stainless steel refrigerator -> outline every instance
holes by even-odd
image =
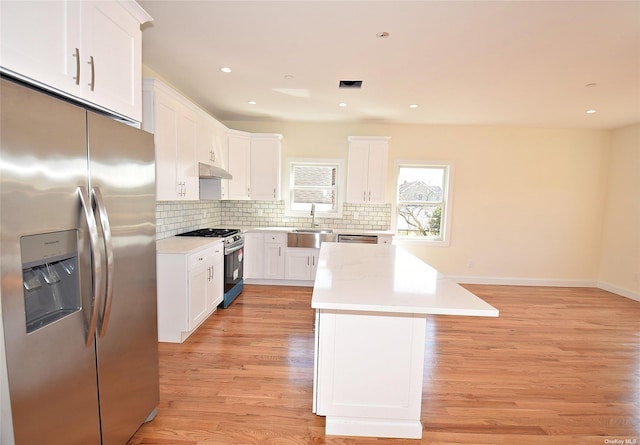
[[[152,135],[69,102],[3,78],[0,85],[0,204],[1,300],[12,423],[16,445],[91,445],[124,445],[142,423],[155,417],[159,398],[157,342],[155,242],[155,167]]]

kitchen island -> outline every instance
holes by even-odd
[[[498,310],[449,279],[427,264],[398,246],[357,244],[324,243],[321,248],[318,269],[312,296],[312,308],[316,309],[313,412],[326,418],[326,435],[343,435],[418,439],[422,437],[421,410],[426,322],[428,315],[498,316]]]

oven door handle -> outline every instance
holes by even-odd
[[[227,255],[236,251],[239,250],[244,247],[244,243],[237,245],[226,248],[225,247],[224,254]]]

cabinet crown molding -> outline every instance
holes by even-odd
[[[141,25],[153,21],[153,18],[149,15],[147,11],[142,8],[136,1],[132,0],[119,0],[119,3],[128,11],[130,15],[134,17]]]

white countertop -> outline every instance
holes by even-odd
[[[323,243],[320,251],[318,268],[312,298],[312,308],[336,310],[423,314],[478,316],[498,316],[499,311],[469,291],[444,276],[435,269],[399,246],[361,244]]]
[[[175,236],[159,240],[156,243],[156,252],[159,253],[184,254],[193,253],[213,246],[222,243],[223,238],[205,237],[185,237]]]
[[[393,236],[396,234],[394,232],[386,230],[376,230],[358,229],[354,229],[332,228],[332,232],[337,235],[338,234],[366,235],[379,235],[381,236],[386,235]],[[291,231],[295,229],[302,229],[305,227],[253,227],[243,229],[247,232],[287,232]]]

